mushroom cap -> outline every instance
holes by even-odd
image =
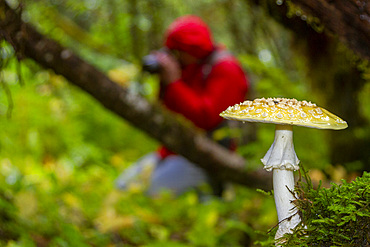
[[[338,130],[347,128],[348,126],[346,122],[337,116],[311,102],[303,101],[299,101],[295,99],[277,98],[263,98],[250,101],[248,100],[236,105],[228,107],[227,109],[220,114],[221,117],[232,120],[255,122],[270,123],[286,125],[293,125],[321,129],[331,129]]]

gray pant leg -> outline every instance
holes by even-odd
[[[160,158],[156,152],[153,152],[146,155],[141,158],[135,163],[123,171],[115,181],[116,188],[123,190],[127,190],[130,185],[134,183],[140,184],[144,187],[150,181],[150,177],[152,172],[156,167],[158,162],[159,162]],[[148,173],[147,175],[144,173]]]
[[[148,195],[153,196],[158,195],[163,189],[172,191],[175,195],[179,195],[189,190],[197,187],[203,184],[208,183],[208,178],[204,170],[198,167],[181,156],[175,155],[171,155],[162,161],[158,163],[158,164],[152,175],[152,178],[148,190]]]

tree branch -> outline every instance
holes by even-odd
[[[7,40],[13,46],[16,51],[22,50],[24,56],[32,59],[44,67],[50,69],[63,76],[72,83],[88,93],[108,109],[125,119],[133,125],[172,149],[221,179],[248,186],[267,190],[271,189],[271,181],[269,173],[247,173],[245,169],[246,161],[238,155],[222,147],[206,137],[204,133],[192,126],[181,122],[178,117],[156,104],[150,104],[144,99],[129,92],[113,82],[104,74],[75,54],[69,49],[62,46],[55,41],[47,38],[38,32],[30,25],[22,21],[17,12],[9,7],[4,0],[0,0],[0,30],[2,38]]]

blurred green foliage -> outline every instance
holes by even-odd
[[[18,64],[14,52],[8,44],[1,43],[0,134],[0,246],[7,246],[181,246],[247,246],[267,238],[266,232],[278,223],[272,196],[246,188],[235,186],[227,190],[224,200],[212,198],[205,202],[199,202],[196,192],[190,192],[176,199],[166,193],[154,200],[147,198],[138,187],[124,193],[114,190],[114,180],[119,173],[143,155],[157,148],[158,143],[103,108],[99,103],[52,72],[39,67],[31,61],[25,60]],[[228,1],[212,0],[198,1],[150,0],[146,1],[130,0],[85,1],[63,0],[24,0],[23,18],[48,36],[58,41],[109,75],[111,79],[122,85],[142,94],[150,100],[155,100],[158,86],[156,77],[140,73],[140,58],[151,50],[161,48],[164,30],[173,19],[183,14],[197,14],[210,24],[217,42],[225,44],[235,53],[248,73],[253,89],[250,97],[292,97],[320,102],[319,96],[313,94],[307,79],[305,59],[302,55],[296,54],[291,49],[292,35],[247,1]],[[350,177],[335,164],[330,164],[327,139],[328,131],[296,127],[294,132],[295,148],[301,163],[311,170],[312,179],[330,179],[340,182],[337,178]],[[273,142],[274,126],[253,124],[245,124],[246,128],[255,127],[255,139],[239,147],[238,152],[248,160],[249,169],[261,168],[260,160]],[[359,97],[363,114],[369,121],[370,111],[369,96],[370,91],[369,72],[365,69],[363,75],[368,81]],[[355,129],[359,137],[370,136],[370,128],[366,126]],[[358,163],[350,165],[362,168],[364,164]],[[18,1],[8,1],[16,5]]]
[[[90,97],[71,86],[61,77],[44,70],[31,71],[34,65],[22,67],[25,86],[16,85],[17,74],[14,68],[14,59],[3,72],[15,103],[11,118],[6,118],[7,98],[2,96],[3,116],[1,123],[0,145],[0,245],[9,246],[181,246],[242,246],[243,242],[263,238],[262,234],[256,233],[255,229],[265,230],[275,224],[276,214],[273,200],[253,190],[237,187],[229,190],[225,200],[211,199],[205,203],[200,203],[196,192],[190,192],[175,200],[171,195],[166,194],[155,200],[146,197],[140,188],[134,188],[125,193],[116,190],[113,182],[121,171],[141,156],[155,149],[158,144],[105,109]]]

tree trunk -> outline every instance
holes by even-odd
[[[330,151],[330,160],[332,164],[351,164],[360,161],[364,165],[356,169],[363,170],[369,170],[370,153],[366,151],[370,147],[370,142],[369,138],[356,135],[356,129],[362,128],[368,124],[360,111],[360,103],[358,100],[358,95],[366,82],[361,72],[356,65],[352,63],[345,51],[340,51],[339,46],[339,41],[345,44],[361,58],[365,60],[370,60],[370,17],[368,16],[370,6],[364,2],[351,0],[347,1],[325,1],[321,0],[313,1],[294,0],[293,2],[304,12],[319,18],[324,27],[326,32],[322,33],[316,33],[309,32],[310,35],[303,41],[301,38],[298,42],[306,44],[303,51],[307,58],[307,69],[314,93],[319,96],[322,101],[327,107],[347,121],[350,127],[347,130],[336,133],[331,132],[329,137]],[[352,167],[347,167],[352,170]]]
[[[28,24],[22,21],[19,14],[8,6],[5,1],[0,0],[0,30],[2,38],[8,41],[19,55],[32,59],[44,67],[50,69],[63,76],[72,83],[88,93],[108,109],[118,115],[174,151],[182,155],[220,179],[256,188],[271,189],[271,183],[270,174],[264,172],[246,173],[246,161],[238,155],[222,147],[206,137],[204,133],[191,125],[179,116],[171,113],[159,105],[149,103],[139,96],[129,93],[127,89],[123,88],[111,81],[108,77],[73,53],[73,52],[54,41],[45,37]]]
[[[304,12],[319,18],[326,30],[338,37],[340,41],[347,45],[351,49],[357,53],[357,55],[365,59],[370,60],[370,5],[367,1],[361,0],[345,0],[347,1],[337,0],[332,1],[322,0],[309,1],[303,0],[291,0],[294,4],[301,8]]]

